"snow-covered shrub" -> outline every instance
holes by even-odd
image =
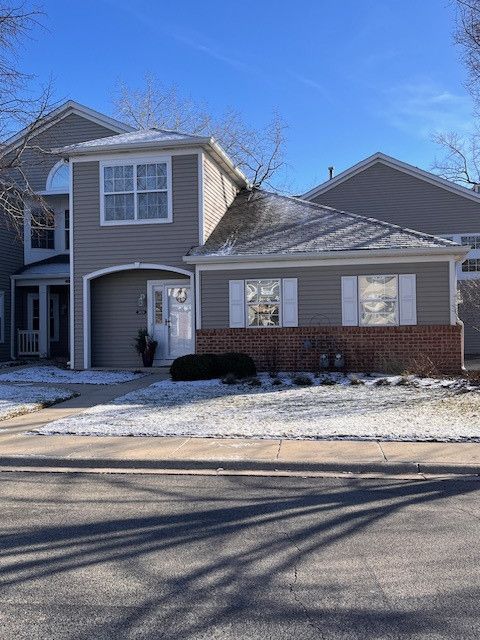
[[[309,375],[302,373],[297,373],[292,377],[292,381],[295,385],[300,386],[309,386],[313,385],[313,381],[311,377]]]
[[[350,385],[363,385],[364,383],[364,381],[359,378],[355,376],[351,376],[353,377],[350,377]]]
[[[262,384],[261,380],[257,377],[253,377],[248,379],[244,382],[249,386],[254,387],[258,387],[262,386]]]
[[[272,386],[278,386],[283,384],[282,380],[280,378],[276,377],[274,378],[272,378],[271,382]]]

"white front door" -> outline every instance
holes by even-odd
[[[194,348],[193,337],[193,315],[192,292],[190,284],[185,284],[185,281],[169,281],[167,282],[150,282],[148,289],[148,296],[149,314],[153,337],[158,343],[155,359],[156,362],[173,360],[178,357],[193,352]]]

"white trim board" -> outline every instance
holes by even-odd
[[[440,177],[434,174],[404,162],[380,152],[375,153],[342,172],[333,178],[315,187],[302,195],[302,199],[310,200],[326,192],[377,163],[380,163],[397,170],[454,193],[476,202],[480,205],[480,195],[467,188]]]
[[[281,269],[302,267],[325,266],[342,266],[363,265],[408,263],[421,262],[449,262],[452,258],[455,262],[457,260],[449,254],[434,254],[436,255],[379,256],[345,259],[334,258],[326,259],[317,258],[307,259],[282,260],[282,259],[275,260],[271,255],[268,260],[260,260],[229,262],[214,262],[199,264],[195,265],[199,272],[206,271],[229,271],[243,269],[259,269],[276,268]]]

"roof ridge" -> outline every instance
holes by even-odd
[[[376,224],[382,227],[392,228],[400,231],[409,233],[419,238],[441,240],[449,245],[454,245],[459,244],[439,236],[419,231],[393,223],[386,222],[376,218],[339,209],[326,205],[322,205],[299,197],[286,195],[259,189],[257,191],[293,201],[300,202],[313,208],[328,210],[334,212],[348,216],[352,218],[356,218]]]

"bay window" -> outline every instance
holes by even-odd
[[[172,222],[171,189],[171,169],[169,159],[154,159],[150,160],[140,160],[126,164],[122,162],[101,162],[101,221],[103,225]]]

